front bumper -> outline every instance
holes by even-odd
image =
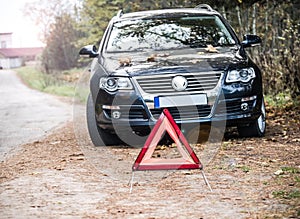
[[[169,111],[179,126],[186,124],[195,125],[202,123],[224,122],[228,126],[234,126],[252,123],[261,115],[261,106],[263,97],[260,79],[255,79],[249,83],[244,83],[224,84],[224,75],[220,73],[215,81],[215,87],[211,89],[193,92],[178,93],[189,99],[191,95],[201,94],[205,94],[207,98],[206,103],[201,105],[192,104],[178,107],[175,103],[173,107],[166,107]],[[164,108],[155,108],[155,97],[162,95],[169,97],[176,95],[175,93],[159,92],[157,93],[153,90],[145,92],[145,86],[142,88],[139,84],[143,82],[132,79],[134,90],[130,91],[119,91],[115,93],[109,93],[104,90],[98,90],[96,101],[96,119],[98,124],[101,128],[113,131],[116,129],[127,129],[131,127],[133,131],[139,132],[144,129],[149,130],[156,122],[161,113]],[[146,79],[144,83],[149,83]],[[165,80],[163,77],[158,79]]]
[[[248,124],[255,121],[261,114],[260,108],[262,101],[261,99],[254,95],[240,98],[235,98],[220,100],[214,105],[185,106],[185,107],[167,107],[177,124],[192,124],[222,122],[226,121],[226,126],[234,126],[242,124]],[[164,108],[150,109],[145,105],[141,104],[125,105],[120,105],[110,108],[105,105],[98,104],[97,120],[99,127],[112,131],[117,128],[119,129],[131,127],[135,131],[142,131],[142,129],[154,126],[159,116]],[[135,101],[141,103],[143,101]],[[117,115],[118,118],[113,118]]]

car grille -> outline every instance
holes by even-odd
[[[211,107],[208,105],[201,105],[197,106],[193,106],[177,107],[172,107],[168,108],[169,111],[174,119],[177,120],[182,119],[180,120],[194,119],[198,119],[202,117],[205,117],[209,115],[211,111]],[[155,109],[151,109],[151,112],[154,118],[158,119],[158,118],[162,112],[163,109],[159,108]]]
[[[138,83],[144,92],[151,94],[177,94],[181,92],[176,91],[172,86],[172,80],[175,76],[179,75],[183,76],[187,79],[188,83],[187,88],[182,92],[187,93],[194,93],[201,92],[215,88],[221,76],[221,72],[211,71],[213,72],[200,72],[194,73],[172,74],[166,74],[146,76],[141,76],[135,77]]]

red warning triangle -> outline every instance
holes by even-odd
[[[152,170],[165,170],[188,169],[202,169],[202,165],[199,160],[192,148],[190,146],[183,134],[167,109],[164,109],[157,122],[153,128],[144,145],[135,161],[133,168],[132,166],[133,171]],[[152,158],[152,155],[160,140],[166,131],[174,141],[182,157],[180,158],[167,159],[157,158]]]

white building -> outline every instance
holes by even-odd
[[[0,69],[5,69],[16,68],[21,66],[25,64],[25,62],[30,61],[35,61],[37,58],[37,56],[42,54],[43,49],[42,47],[22,48],[11,48],[12,42],[12,33],[0,33]]]
[[[11,48],[12,46],[12,34],[11,32],[9,33],[0,33],[0,48]]]
[[[19,66],[25,65],[25,62],[30,61],[35,61],[37,58],[37,56],[42,54],[43,48],[41,47],[35,47],[31,48],[0,48],[0,68],[2,68],[7,69],[21,67]]]

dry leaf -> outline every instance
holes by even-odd
[[[280,169],[276,171],[275,170],[274,175],[282,175],[284,173],[282,169]]]
[[[132,65],[131,64],[131,58],[127,57],[122,57],[124,58],[120,58],[119,61],[121,67],[128,66]]]
[[[211,45],[207,45],[207,48],[205,49],[207,52],[214,53],[218,53],[218,50],[214,47]]]
[[[155,62],[156,60],[157,55],[155,54],[153,54],[147,58],[147,62]]]

